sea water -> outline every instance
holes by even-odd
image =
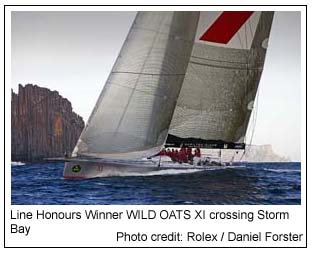
[[[199,172],[191,170],[163,170],[151,172],[145,176],[130,175],[80,180],[67,180],[62,177],[64,163],[39,163],[35,164],[12,164],[11,168],[12,172],[11,179],[12,185],[11,202],[14,206],[23,204],[30,205],[40,204],[49,205],[62,205],[70,204],[85,205],[94,204],[98,205],[113,204],[139,204],[152,205],[161,204],[166,205],[171,204],[180,205],[184,204],[205,205],[248,205],[252,204],[263,205],[271,204],[280,205],[301,204],[301,170],[300,163],[242,163],[236,164],[232,167],[215,168]]]

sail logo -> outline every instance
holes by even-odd
[[[212,42],[216,43],[227,44],[240,29],[255,11],[224,11],[215,21],[202,35],[199,40],[204,41]]]

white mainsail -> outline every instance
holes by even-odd
[[[73,157],[90,157],[110,159],[132,159],[150,156],[156,154],[161,148],[166,140],[170,124],[186,71],[191,54],[199,17],[199,12],[138,12],[134,22],[94,109],[78,141],[73,153]]]
[[[225,142],[244,142],[246,131],[264,64],[265,56],[274,12],[263,12],[201,12],[198,28],[192,53],[183,85],[179,97],[170,128],[169,134],[182,138],[197,138],[207,140],[213,140]],[[235,34],[231,38],[231,32]]]

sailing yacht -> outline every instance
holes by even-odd
[[[274,13],[269,11],[183,12],[138,12],[105,85],[71,156],[65,164],[64,178],[88,178],[117,175],[121,173],[136,172],[142,174],[159,169],[176,169],[185,168],[204,169],[209,166],[188,165],[162,161],[149,159],[159,153],[164,146],[228,149],[244,149],[246,133],[263,68]]]

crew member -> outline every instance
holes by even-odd
[[[195,152],[194,156],[197,157],[201,157],[201,152],[199,147],[198,146],[195,150]]]

